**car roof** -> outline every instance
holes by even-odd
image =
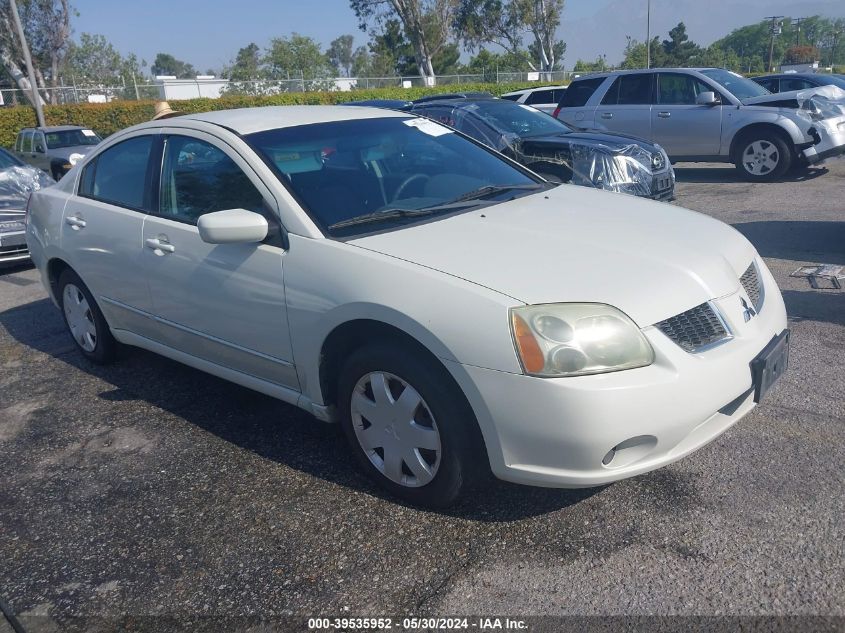
[[[447,93],[435,95],[430,95],[419,98],[413,101],[414,104],[423,103],[434,101],[439,101],[447,99],[459,99],[464,98],[487,99],[495,98],[491,93],[485,92],[461,92],[459,93]]]
[[[505,96],[520,95],[536,91],[543,90],[556,90],[565,89],[568,87],[565,85],[555,85],[551,86],[541,86],[517,90],[505,93],[500,96]]]
[[[239,134],[249,134],[273,129],[349,120],[394,117],[407,117],[409,114],[380,108],[355,106],[271,106],[225,110],[187,114],[161,121],[152,121],[140,127],[159,127],[163,125],[178,127],[182,121],[202,121],[230,129]]]
[[[693,71],[694,72],[700,72],[708,70],[727,70],[714,67],[698,67],[690,68],[686,67],[682,68],[674,67],[661,67],[659,68],[621,70],[598,72],[594,72],[586,73],[576,78],[572,78],[572,82],[590,79],[607,78],[605,77],[631,74],[635,74],[661,72],[670,72],[681,73]]]
[[[755,77],[755,79],[778,78],[791,78],[795,77],[802,78],[814,78],[823,79],[825,75],[814,73],[775,73],[777,74],[766,75]]]
[[[25,131],[34,130],[45,132],[74,131],[73,130],[91,129],[83,126],[69,125],[61,125],[59,126],[29,127],[22,129],[21,132]]]

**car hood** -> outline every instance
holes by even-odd
[[[586,130],[579,130],[563,134],[525,137],[521,140],[526,143],[537,142],[545,144],[576,142],[584,144],[601,144],[613,147],[622,147],[634,144],[642,146],[652,152],[656,151],[654,144],[647,140],[632,135]]]
[[[74,146],[51,149],[48,150],[48,154],[52,157],[68,160],[71,154],[80,154],[84,156],[97,146],[91,145],[77,145],[79,146]]]
[[[561,185],[555,189],[439,220],[351,240],[349,244],[431,268],[499,292],[525,304],[565,302],[593,302],[610,304],[624,311],[643,328],[714,298],[731,294],[739,288],[739,279],[756,254],[750,243],[733,228],[707,216],[670,205],[569,185]]]
[[[32,191],[54,184],[55,181],[42,171],[28,165],[26,166],[15,166],[0,170],[0,212],[5,212],[24,209],[29,196]]]
[[[821,86],[802,90],[780,92],[741,100],[744,105],[764,105],[775,104],[776,107],[781,107],[782,102],[794,101],[800,104],[811,97],[816,96],[824,97],[828,99],[841,100],[845,95],[845,91],[835,86]]]

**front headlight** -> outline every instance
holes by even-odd
[[[84,158],[84,154],[75,153],[71,153],[68,159],[68,162],[73,166],[77,164],[77,162]]]
[[[630,369],[650,365],[654,360],[654,351],[635,323],[626,315],[610,305],[593,303],[565,303],[528,306],[510,309],[511,328],[518,355],[526,374],[539,377],[556,377],[586,375]]]

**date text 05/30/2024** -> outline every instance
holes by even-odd
[[[426,617],[418,618],[414,617],[398,618],[361,618],[351,617],[329,618],[308,618],[308,629],[317,631],[322,630],[372,630],[377,631],[390,630],[409,631],[426,629],[427,630],[528,630],[528,625],[525,621],[518,619],[494,617],[486,617],[468,618],[464,617],[446,618]]]

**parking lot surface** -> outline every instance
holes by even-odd
[[[88,364],[75,349],[31,267],[0,272],[0,600],[28,630],[59,630],[69,618],[167,615],[189,620],[197,616],[361,615],[464,614],[578,614],[845,615],[845,396],[845,291],[817,290],[788,274],[803,264],[845,264],[845,160],[781,183],[741,183],[730,166],[678,165],[677,203],[728,222],[747,236],[765,258],[783,292],[793,334],[790,370],[763,404],[720,438],[686,459],[655,472],[598,489],[574,491],[538,489],[495,483],[464,504],[440,513],[415,509],[384,496],[357,470],[338,430],[282,403],[140,350],[128,350],[118,364],[105,368]]]

